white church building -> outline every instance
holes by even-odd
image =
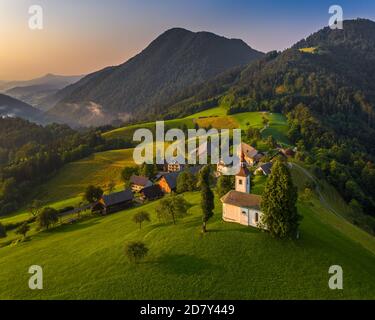
[[[224,221],[237,223],[248,226],[258,227],[262,214],[260,206],[261,202],[261,196],[250,194],[250,173],[246,166],[243,155],[242,154],[241,168],[235,177],[235,190],[231,190],[220,199],[223,205],[223,219]]]

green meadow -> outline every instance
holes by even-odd
[[[194,128],[195,122],[202,127],[215,127],[219,129],[229,128],[228,129],[238,128],[245,130],[250,127],[261,129],[264,129],[263,120],[263,116],[269,119],[269,126],[262,131],[263,138],[272,135],[279,141],[288,145],[287,132],[287,125],[285,116],[277,113],[249,112],[231,115],[226,115],[227,109],[223,107],[216,107],[189,116],[185,118],[164,121],[166,128],[181,128],[185,126],[188,128]],[[128,140],[132,138],[135,131],[141,128],[145,128],[155,131],[155,123],[153,122],[144,123],[128,126],[110,131],[103,134],[103,137],[107,139],[115,139],[115,138]]]
[[[159,222],[155,214],[156,202],[149,203],[139,208],[135,208],[104,217],[94,218],[72,225],[63,226],[33,235],[31,239],[16,246],[1,248],[0,271],[0,299],[375,299],[375,276],[373,269],[375,262],[375,243],[370,236],[328,211],[315,199],[310,203],[299,203],[299,211],[304,217],[301,227],[301,238],[297,241],[279,241],[256,229],[223,222],[221,218],[221,205],[217,202],[214,216],[209,225],[209,233],[204,236],[200,234],[201,214],[199,205],[200,193],[186,193],[185,197],[191,205],[187,216],[175,224]],[[150,249],[147,259],[138,264],[129,263],[123,252],[126,242],[142,239]],[[35,291],[28,289],[28,267],[34,264],[42,266],[44,271],[44,289]],[[331,265],[341,265],[344,271],[344,290],[329,290],[328,285],[328,270]],[[131,219],[138,210],[145,210],[151,214],[152,221],[140,229]],[[261,184],[256,187],[261,191]]]

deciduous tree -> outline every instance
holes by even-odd
[[[149,249],[147,247],[144,242],[138,241],[134,241],[136,242],[131,242],[126,245],[125,249],[125,253],[127,257],[128,257],[130,261],[137,263],[141,260],[145,258],[145,257],[148,253]]]
[[[177,219],[186,216],[189,204],[182,195],[177,195],[171,194],[170,196],[162,199],[159,203],[156,209],[157,215],[159,219],[172,220],[175,225],[177,220]]]
[[[101,198],[103,194],[103,190],[99,187],[96,187],[92,185],[91,185],[87,187],[83,197],[83,199],[90,203],[93,203],[97,201]]]
[[[149,213],[148,213],[144,211],[141,211],[137,213],[133,216],[133,221],[138,224],[139,224],[140,230],[143,222],[150,222],[150,217]]]
[[[38,217],[38,223],[41,228],[49,229],[50,226],[54,224],[58,221],[58,212],[54,208],[46,207],[41,212]]]

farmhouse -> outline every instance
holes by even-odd
[[[126,190],[108,195],[103,195],[101,199],[93,206],[92,211],[97,213],[106,214],[117,212],[129,207],[132,203],[134,196],[131,190],[128,189]]]
[[[138,192],[142,190],[143,188],[147,187],[152,186],[152,182],[146,177],[133,175],[130,179],[131,187],[132,191],[134,192]]]
[[[177,181],[179,174],[183,172],[181,171],[177,171],[179,172],[173,172],[165,174],[162,175],[158,182],[158,183],[160,187],[164,193],[171,193],[171,192],[176,190],[177,185]],[[196,166],[190,167],[186,169],[194,175],[198,174],[199,170],[203,167],[200,165]]]
[[[259,166],[255,171],[255,173],[259,173],[259,172],[263,173],[263,175],[267,176],[271,174],[272,164],[273,166],[272,162],[269,162],[265,163]]]
[[[180,172],[171,172],[173,173],[168,173],[162,176],[158,182],[158,183],[160,187],[164,193],[170,193],[176,189],[177,185],[177,180],[179,173]]]
[[[259,161],[262,157],[262,154],[258,152],[255,148],[245,143],[241,143],[241,153],[244,157],[244,159],[248,165],[253,165]]]
[[[243,153],[242,155],[241,168],[235,178],[235,190],[231,190],[220,199],[223,204],[223,219],[224,221],[237,223],[248,226],[258,227],[258,223],[260,220],[262,214],[260,206],[261,202],[261,197],[250,193],[250,173],[246,166],[245,157]]]
[[[140,191],[142,201],[143,200],[153,200],[161,198],[164,195],[162,190],[160,186],[158,185],[154,185],[145,188]]]

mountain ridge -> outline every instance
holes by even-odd
[[[56,95],[58,91],[71,84],[78,81],[83,77],[82,75],[74,76],[57,75],[49,73],[44,76],[24,81],[18,81],[0,82],[0,93],[2,93],[24,102],[43,111],[47,110],[59,101]]]
[[[67,90],[71,90],[49,113],[64,118],[69,122],[74,122],[77,118],[81,118],[80,124],[103,124],[119,118],[125,120],[137,114],[146,112],[155,105],[172,103],[171,98],[177,91],[203,82],[233,67],[244,65],[253,60],[261,57],[264,54],[253,49],[240,39],[230,39],[207,32],[201,32],[197,33],[180,28],[174,28],[168,30],[155,39],[140,53],[119,66],[105,68],[87,76]]]
[[[0,93],[0,117],[18,117],[34,122],[43,122],[44,116],[42,112],[26,103],[9,96]]]

